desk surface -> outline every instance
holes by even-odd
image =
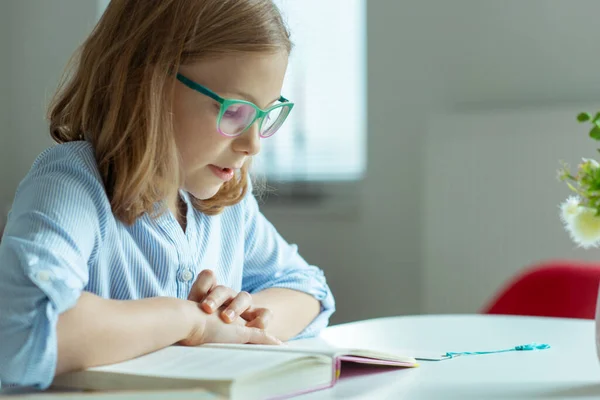
[[[464,356],[442,361],[421,362],[419,368],[397,369],[360,369],[363,374],[345,377],[342,370],[342,378],[334,388],[296,397],[300,400],[317,399],[513,399],[600,399],[600,364],[596,356],[594,322],[589,320],[477,315],[433,315],[429,316],[407,316],[377,319],[334,326],[326,329],[321,337],[340,346],[394,349],[411,349],[428,353],[498,350],[534,342],[552,345],[548,350],[512,352],[484,355]],[[147,393],[120,395],[107,395],[79,396],[86,399],[152,399],[165,398],[166,392],[161,392],[152,397]],[[188,400],[202,398],[199,394],[172,393],[173,400]],[[25,398],[60,398],[63,396],[34,396]],[[208,394],[205,398],[215,398]]]
[[[438,362],[421,362],[420,368],[386,371],[341,380],[335,388],[302,396],[297,399],[401,399],[570,399],[600,398],[600,364],[596,355],[594,322],[589,320],[481,315],[439,315],[435,316],[412,316],[385,318],[339,325],[326,329],[322,336],[327,340],[343,346],[362,346],[389,348],[407,348],[426,351],[452,352],[498,350],[534,342],[550,344],[551,348],[546,350],[511,352],[486,355],[464,356]]]

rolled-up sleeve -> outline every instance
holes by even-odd
[[[55,373],[57,358],[57,343],[56,326],[59,315],[74,306],[88,280],[87,262],[99,243],[100,227],[94,193],[102,192],[101,185],[84,162],[60,150],[55,150],[41,155],[18,188],[0,245],[0,382],[2,386],[34,386],[43,389],[50,385]]]
[[[335,301],[322,270],[316,266],[310,265],[300,256],[296,245],[287,243],[260,211],[255,197],[249,192],[244,201],[246,217],[245,222],[245,258],[242,288],[252,294],[272,287],[294,289],[311,295],[320,302],[321,308],[319,315],[298,335],[294,339],[306,338],[316,336],[328,325],[329,319],[335,310]]]

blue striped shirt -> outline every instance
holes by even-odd
[[[334,300],[321,270],[305,262],[298,253],[295,245],[288,244],[260,212],[254,196],[250,193],[238,204],[227,208],[218,216],[207,216],[194,209],[187,194],[181,191],[181,197],[187,204],[187,225],[185,233],[169,211],[155,220],[145,213],[130,227],[114,217],[98,171],[92,146],[84,141],[53,146],[39,156],[17,190],[14,202],[0,246],[0,380],[1,384],[48,387],[53,379],[57,357],[56,327],[58,315],[73,307],[82,291],[89,291],[105,298],[118,299],[137,299],[156,296],[167,296],[186,299],[196,276],[203,269],[212,269],[219,284],[254,293],[271,287],[289,288],[309,293],[321,302],[321,313],[297,338],[313,336],[326,326],[334,308]]]

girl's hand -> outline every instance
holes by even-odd
[[[185,310],[185,318],[193,322],[188,337],[177,343],[186,346],[195,346],[207,343],[257,344],[274,345],[282,345],[281,341],[268,333],[263,329],[247,326],[245,321],[239,317],[231,323],[226,323],[216,314],[207,314],[200,309],[200,305],[196,302],[188,301]]]
[[[243,291],[237,294],[232,288],[220,285],[217,285],[216,278],[211,270],[203,270],[198,276],[191,289],[188,300],[200,303],[201,309],[208,314],[218,311],[224,322],[231,323],[235,321],[240,317],[247,321],[246,326],[262,329],[266,329],[269,321],[272,317],[272,313],[269,309],[253,307],[251,294]]]

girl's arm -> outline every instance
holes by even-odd
[[[329,318],[335,309],[335,302],[322,270],[313,265],[309,265],[299,254],[295,245],[288,244],[259,210],[257,202],[250,190],[243,202],[245,213],[245,258],[242,289],[252,294],[254,306],[271,309],[273,316],[266,329],[281,339],[295,339],[315,336],[328,324]]]
[[[280,344],[278,340],[260,329],[245,327],[245,321],[239,319],[231,324],[226,324],[216,315],[206,315],[195,302],[173,298],[160,297],[137,300],[114,300],[102,298],[88,292],[83,292],[74,307],[59,316],[57,326],[57,345],[58,351],[56,375],[66,372],[128,360],[176,343],[193,346],[208,343],[220,342],[231,343]]]
[[[88,144],[84,142],[50,148],[38,157],[17,190],[0,245],[0,344],[0,380],[2,385],[33,386],[44,389],[50,385],[56,372],[58,349],[57,331],[59,318],[76,305],[89,280],[89,266],[92,257],[103,244],[104,232],[101,221],[105,221],[112,213],[102,182],[91,166],[94,162],[93,153]],[[93,339],[86,343],[92,349],[95,345]],[[85,327],[79,326],[74,332]]]
[[[306,328],[320,313],[320,302],[314,297],[310,295],[296,290],[281,288],[270,288],[252,295],[254,307],[268,308],[272,311],[273,316],[269,323],[267,330],[272,334],[281,340],[286,341],[296,336]]]
[[[101,365],[119,362],[162,348],[187,338],[201,320],[193,312],[202,313],[196,307],[194,311],[194,303],[173,298],[152,298],[129,301],[104,299],[88,292],[83,292],[74,307],[59,316],[57,324],[57,344],[58,352],[56,374]]]

